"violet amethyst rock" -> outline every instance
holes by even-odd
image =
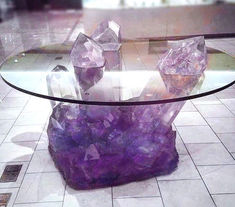
[[[105,61],[103,53],[103,49],[93,40],[85,35],[81,33],[80,33],[78,37],[73,46],[71,53],[71,59],[74,67],[75,75],[80,85],[83,89],[84,90],[86,90],[92,86],[102,78],[103,76]]]
[[[76,189],[89,189],[121,184],[146,179],[151,177],[170,173],[177,167],[178,159],[178,155],[175,146],[175,140],[176,134],[170,126],[183,104],[181,101],[180,103],[166,104],[147,106],[126,107],[112,106],[95,106],[59,103],[54,109],[50,119],[48,128],[49,148],[52,157],[67,183],[72,187]]]
[[[88,90],[88,89],[94,85],[100,80],[102,79],[104,72],[104,67],[96,68],[80,68],[74,67],[75,71],[75,76],[79,83],[79,84],[84,91]]]
[[[203,36],[198,36],[200,37],[196,37],[183,40],[177,42],[172,48],[167,51],[159,61],[158,63],[158,67],[161,72],[167,74],[191,75],[201,74],[206,68],[207,66],[207,52],[205,44],[205,41]]]
[[[70,56],[74,67],[81,68],[99,68],[104,66],[105,62],[105,60],[103,56],[103,49],[93,40],[87,36],[81,33],[80,33],[77,38],[74,44],[73,45]]]
[[[105,21],[98,25],[98,26],[94,32],[91,37],[94,40],[100,44],[104,50],[118,50],[120,47],[121,38],[120,31],[120,26],[116,23],[113,21]]]

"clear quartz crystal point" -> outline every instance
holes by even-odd
[[[100,24],[98,26],[94,32],[92,36],[92,37],[96,42],[100,44],[104,51],[104,56],[106,60],[105,68],[108,70],[115,70],[120,69],[121,65],[120,54],[121,38],[120,31],[120,26],[116,23],[115,22],[110,20],[111,21],[104,21]]]
[[[206,69],[207,65],[207,52],[205,44],[205,41],[203,36],[199,36],[199,37],[190,38],[183,40],[179,41],[173,45],[173,47],[168,50],[159,61],[158,63],[158,67],[160,71],[161,72],[167,74],[190,75],[195,75],[200,74]]]
[[[73,74],[64,66],[60,65],[58,65],[50,71],[47,75],[46,79],[47,83],[48,93],[51,97],[67,98],[71,97],[75,98],[80,97],[80,93],[75,79]],[[59,103],[55,101],[51,101],[51,103],[52,107],[53,107]]]
[[[74,67],[83,68],[99,68],[104,66],[105,62],[105,60],[103,56],[103,51],[102,47],[93,40],[87,36],[81,33],[80,33],[77,38],[72,48],[70,56],[71,56],[71,60],[73,64]]]
[[[121,42],[120,27],[118,24],[113,21],[105,21],[98,25],[98,26],[92,35],[92,38],[101,45],[105,52],[107,49],[108,51],[113,50],[119,50],[121,44],[119,43]]]

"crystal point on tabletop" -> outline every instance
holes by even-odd
[[[121,43],[120,26],[116,23],[113,21],[105,21],[98,25],[92,36],[93,39],[100,44],[104,51],[104,56],[106,60],[105,69],[109,70],[113,70],[120,69],[121,65],[120,53],[119,48],[120,50]]]
[[[103,55],[103,51],[102,47],[93,40],[87,36],[81,33],[80,33],[77,38],[72,48],[70,56],[71,56],[72,64],[73,62],[74,67],[83,68],[96,68],[103,67],[105,63],[105,60]]]
[[[98,26],[94,32],[91,37],[101,45],[104,50],[104,51],[109,50],[119,50],[120,46],[121,38],[120,31],[120,27],[118,24],[113,21],[105,21],[98,25]]]
[[[206,69],[207,65],[207,52],[205,44],[205,41],[203,36],[199,36],[199,37],[190,38],[183,40],[179,41],[173,45],[173,47],[167,51],[159,61],[158,63],[158,67],[160,71],[166,74],[194,75],[199,74],[200,74]]]

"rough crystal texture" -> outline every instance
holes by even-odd
[[[75,76],[79,83],[79,84],[84,91],[85,91],[94,85],[103,77],[104,71],[104,67],[96,68],[80,68],[74,67],[75,69]]]
[[[67,183],[75,189],[88,189],[122,184],[127,182],[146,179],[155,176],[170,173],[176,168],[178,160],[178,155],[175,148],[175,140],[176,134],[172,130],[170,125],[184,103],[177,103],[147,106],[126,107],[110,106],[87,106],[61,103],[54,108],[48,125],[49,148],[50,152],[57,166],[62,173]]]
[[[158,63],[158,67],[160,71],[166,74],[170,74],[191,75],[200,74],[206,69],[207,65],[207,53],[204,39],[203,35],[198,37],[190,38],[185,40],[179,41],[170,49],[165,53]]]
[[[175,147],[175,142],[176,134],[170,126],[184,104],[184,102],[175,102],[171,103],[141,106],[100,106],[84,105],[60,103],[54,107],[50,117],[48,129],[49,145],[49,150],[54,161],[67,183],[72,187],[76,189],[89,189],[117,185],[145,179],[156,176],[170,173],[177,167],[178,159],[178,154]],[[193,88],[198,81],[198,76],[187,76],[166,75],[161,73],[166,87],[169,91],[168,98],[174,98],[176,94],[188,94]]]
[[[119,50],[120,46],[121,39],[120,30],[120,26],[116,23],[113,21],[105,21],[98,25],[98,26],[94,32],[91,37],[101,45],[104,50],[109,50],[107,51],[114,50]]]
[[[71,73],[65,66],[61,65],[58,65],[54,68],[49,72],[48,72],[46,80],[47,82],[48,94],[53,97],[58,97],[69,98],[73,99],[75,96],[76,98],[79,93],[79,91],[77,82],[74,77],[74,76],[71,75]],[[52,108],[53,107],[57,104],[57,101],[51,101]],[[68,85],[72,87],[69,87],[69,91],[68,89]]]
[[[119,69],[121,65],[120,54],[121,39],[120,30],[120,26],[116,23],[113,21],[104,21],[97,27],[92,36],[93,39],[100,44],[104,51],[104,56],[106,61],[105,68],[105,69],[110,70],[114,70]]]
[[[120,51],[118,50],[114,51],[104,51],[104,56],[106,60],[105,69],[108,70],[113,70],[111,71],[117,70],[121,70],[122,65],[121,62],[121,58]]]
[[[99,68],[104,66],[105,62],[104,56],[103,55],[103,51],[102,47],[93,40],[87,36],[81,33],[80,33],[77,38],[72,48],[70,56],[71,56],[71,59],[74,66],[80,68]]]

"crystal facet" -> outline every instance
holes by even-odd
[[[203,36],[199,36],[199,37],[190,38],[188,39],[179,41],[170,49],[165,53],[158,63],[158,67],[160,71],[166,74],[170,74],[191,75],[200,74],[206,69],[207,65],[207,54],[204,37]]]
[[[85,91],[94,85],[103,77],[104,71],[104,67],[96,68],[79,68],[75,67],[75,74],[77,81],[78,79],[79,84],[84,91]]]
[[[49,149],[53,159],[69,185],[76,189],[88,189],[113,185],[117,185],[133,181],[146,179],[155,176],[170,173],[177,167],[178,157],[175,147],[175,141],[176,133],[172,130],[170,125],[184,103],[180,102],[178,103],[147,106],[126,107],[112,106],[87,106],[61,103],[54,108],[48,125]]]
[[[100,44],[104,51],[104,56],[106,60],[105,69],[110,70],[120,69],[121,65],[120,54],[121,39],[120,30],[120,26],[116,23],[113,21],[104,21],[99,25],[95,31],[92,36],[93,39]]]
[[[178,154],[175,147],[176,132],[172,130],[171,124],[184,104],[184,102],[176,102],[163,104],[136,106],[100,106],[59,103],[54,109],[49,121],[48,131],[49,143],[49,149],[52,157],[58,168],[62,173],[67,183],[72,187],[76,189],[89,189],[101,187],[112,186],[145,179],[156,176],[170,173],[177,167],[178,159]],[[187,94],[191,91],[197,82],[198,76],[186,76],[182,78],[174,75],[167,75],[167,78],[163,78],[166,88],[170,88],[169,96],[174,97],[174,94],[182,93],[182,88],[187,89]],[[172,83],[174,89],[167,87]],[[176,83],[180,80],[180,84]]]
[[[116,23],[113,21],[105,21],[101,23],[94,32],[91,37],[101,45],[104,50],[109,50],[107,51],[114,50],[118,50],[120,47],[121,38],[120,31],[120,26]]]
[[[105,63],[105,60],[103,56],[103,50],[100,45],[99,45],[93,40],[87,36],[81,33],[80,33],[77,38],[74,44],[70,54],[72,62],[74,66],[74,67],[83,68],[96,68],[103,67]]]

